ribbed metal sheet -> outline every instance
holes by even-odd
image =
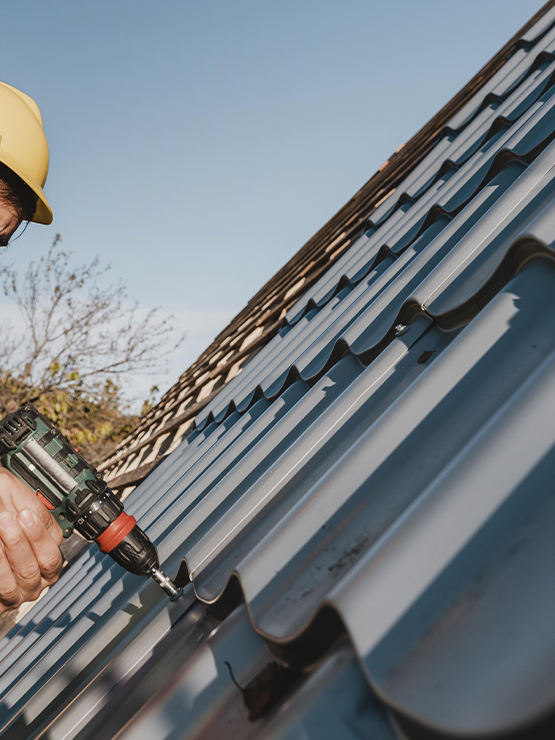
[[[555,5],[555,0],[549,0],[505,45],[426,125],[391,155],[370,179],[251,299],[226,328],[167,392],[139,424],[102,463],[102,469],[114,490],[126,497],[192,431],[195,417],[244,367],[256,352],[266,345],[283,327],[284,317],[302,294],[312,289],[327,272],[333,289],[337,284],[333,279],[333,266],[348,252],[371,219],[376,224],[397,201],[388,197],[403,185],[408,197],[418,197],[420,188],[427,186],[429,162],[419,168],[420,163],[432,152],[436,160],[453,138],[444,136],[451,129],[459,144],[464,145],[464,129],[474,136],[474,145],[480,144],[480,131],[466,125],[469,117],[480,114],[480,106],[498,105],[497,99],[507,95],[510,85],[521,84],[521,61],[530,62],[529,51],[536,52],[528,74],[533,77],[549,55],[540,43],[551,25],[550,13]],[[517,106],[510,111],[512,116],[520,114]],[[461,151],[471,152],[473,147],[463,147]],[[496,125],[505,120],[501,115]]]
[[[555,10],[550,11],[528,32],[515,53],[479,93],[456,114],[428,154],[377,208],[359,239],[290,310],[281,329],[197,416],[194,431],[136,490],[125,505],[158,546],[164,569],[185,585],[183,598],[171,604],[156,585],[125,573],[93,546],[0,643],[0,727],[5,738],[270,738],[401,738],[551,737],[555,727],[555,543],[555,424]]]

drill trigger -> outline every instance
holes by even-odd
[[[36,492],[37,497],[44,505],[47,509],[51,511],[55,509],[57,507],[51,503],[41,492],[42,491],[38,490]]]

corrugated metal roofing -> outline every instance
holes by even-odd
[[[413,174],[414,169],[433,150],[436,159],[451,140],[444,136],[451,129],[461,145],[464,139],[462,129],[469,118],[477,114],[479,106],[495,103],[496,97],[505,95],[509,86],[518,81],[523,59],[528,66],[541,63],[550,52],[536,43],[548,27],[546,11],[553,5],[550,0],[445,107],[409,141],[400,147],[353,197],[255,296],[213,343],[164,396],[161,401],[105,462],[103,469],[113,488],[126,496],[166,456],[172,452],[193,429],[196,414],[231,380],[237,375],[253,355],[268,343],[285,324],[284,317],[301,295],[317,284],[324,275],[333,280],[332,268],[363,232],[367,218],[381,218],[390,205],[383,204],[393,192],[405,192],[404,197],[416,197],[427,176],[428,163]]]
[[[362,233],[285,312],[279,329],[196,415],[188,435],[129,497],[126,506],[157,544],[164,568],[185,586],[183,598],[171,604],[156,585],[126,573],[93,546],[0,643],[0,727],[5,738],[291,738],[476,738],[553,737],[555,726],[554,538],[555,396],[555,12],[551,2],[482,87],[459,106],[427,152],[374,210]]]

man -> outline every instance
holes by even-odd
[[[24,602],[37,599],[46,586],[53,584],[58,578],[62,563],[59,545],[62,539],[61,530],[51,515],[31,490],[8,471],[0,467],[0,612],[16,608]],[[48,147],[38,106],[29,96],[4,83],[0,83],[0,246],[5,246],[23,221],[51,224],[52,213],[42,189],[48,172]]]

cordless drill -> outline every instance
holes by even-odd
[[[97,543],[101,551],[108,554],[128,571],[137,575],[151,576],[172,599],[178,598],[180,591],[160,569],[156,548],[137,524],[135,518],[126,513],[121,502],[109,488],[99,472],[85,461],[64,436],[31,404],[7,415],[0,423],[0,461],[3,467],[11,471],[32,489],[57,521],[66,539],[75,529],[86,539]]]

